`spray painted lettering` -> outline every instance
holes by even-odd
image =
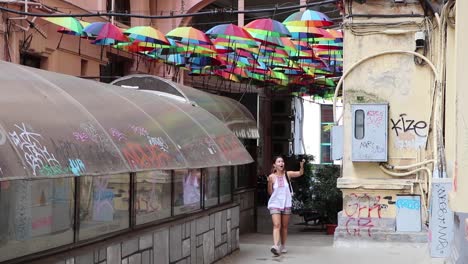
[[[402,115],[401,113],[399,119],[395,120],[391,119],[392,124],[392,128],[391,129],[395,131],[396,136],[397,136],[401,135],[398,133],[402,132],[404,133],[406,132],[413,131],[416,135],[420,137],[426,137],[425,130],[427,127],[427,123],[424,121],[416,121],[413,119],[406,119],[407,114],[403,113]]]
[[[412,210],[419,210],[420,208],[420,201],[416,200],[406,199],[398,199],[396,203],[396,206],[399,208],[404,208]]]
[[[129,126],[132,131],[137,135],[142,136],[147,136],[149,134],[147,130],[145,128],[133,125],[131,125]]]
[[[127,140],[127,138],[125,134],[114,128],[112,128],[108,131],[110,131],[111,136],[119,141],[123,141]]]
[[[167,144],[166,143],[163,138],[159,137],[153,137],[147,136],[148,140],[150,145],[158,146],[161,150],[165,152],[169,152],[168,150],[169,148]]]
[[[125,147],[122,149],[122,153],[129,164],[133,169],[142,168],[153,168],[164,167],[168,165],[172,161],[172,157],[165,152],[160,150],[158,146],[152,145],[141,146],[141,145],[133,143],[127,143]]]
[[[373,223],[373,219],[381,219],[381,209],[387,207],[380,204],[381,198],[380,196],[370,196],[366,194],[353,194],[355,193],[345,196],[344,201],[344,212],[347,218],[346,224],[346,230],[349,235],[357,236],[361,236],[361,230],[366,230],[368,236],[372,236],[372,228],[376,225]]]
[[[39,170],[40,174],[46,176],[52,176],[56,175],[67,174],[70,172],[69,168],[63,168],[63,167],[59,165],[49,166],[51,165],[46,165]]]
[[[447,233],[448,229],[450,222],[449,224],[446,220],[446,216],[448,212],[448,200],[447,193],[445,188],[441,188],[437,185],[437,194],[439,203],[438,204],[438,212],[437,216],[439,224],[438,227],[438,231],[436,235],[437,237],[437,243],[438,243],[436,248],[437,250],[444,251],[449,245],[448,235]]]
[[[377,111],[371,110],[366,113],[366,122],[370,125],[372,125],[376,127],[380,127],[383,121],[383,112],[381,111]]]
[[[81,159],[69,159],[69,168],[74,175],[76,176],[80,176],[85,170],[85,166]]]
[[[40,139],[43,137],[39,134],[33,132],[29,130],[23,122],[20,126],[15,124],[15,127],[19,130],[19,134],[15,131],[10,132],[9,135],[14,144],[22,151],[23,151],[25,160],[32,170],[33,175],[36,176],[38,171],[45,165],[54,166],[60,166],[60,164],[53,154],[48,151],[46,147],[41,144]]]
[[[90,138],[88,134],[83,132],[73,132],[73,135],[76,140],[82,142],[86,142],[90,140]]]

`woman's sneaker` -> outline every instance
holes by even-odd
[[[279,256],[280,254],[280,250],[278,246],[273,246],[271,247],[271,251],[275,256]]]
[[[285,246],[282,245],[280,248],[280,252],[283,254],[287,253],[288,251]]]

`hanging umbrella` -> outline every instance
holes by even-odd
[[[211,42],[207,35],[201,31],[195,28],[191,27],[179,27],[172,30],[166,34],[166,37],[174,40],[180,43],[186,44],[190,44],[199,45],[197,44],[211,45]]]
[[[292,26],[297,26],[318,27],[330,26],[334,24],[333,23],[329,17],[322,13],[314,10],[308,9],[308,10],[296,12],[287,17],[283,22],[285,25]]]
[[[170,44],[165,35],[158,30],[152,27],[148,26],[136,26],[138,27],[133,27],[126,30],[124,32],[125,35],[134,40],[138,40],[138,41],[146,43],[162,44],[168,45]]]
[[[264,33],[268,32],[270,36],[279,37],[289,36],[291,35],[288,29],[280,22],[272,19],[266,18],[262,19],[258,19],[254,20],[246,25],[245,26],[245,27],[249,33],[255,32],[258,33]]]
[[[95,22],[85,27],[83,31],[89,34],[94,41],[91,43],[99,45],[114,45],[120,42],[130,42],[129,38],[123,34],[122,30],[118,27],[108,22]]]
[[[77,35],[81,36],[83,33],[83,28],[84,28],[81,22],[77,19],[73,17],[44,17],[46,18],[42,18],[45,20],[61,27],[58,31],[59,32],[64,33],[71,32],[75,35]]]

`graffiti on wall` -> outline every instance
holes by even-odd
[[[15,130],[8,133],[12,141],[19,149],[22,153],[24,157],[25,161],[31,169],[34,176],[36,176],[41,168],[47,165],[50,166],[60,166],[59,161],[55,158],[54,154],[48,151],[47,147],[43,146],[42,140],[43,138],[41,134],[33,132],[26,124],[22,123],[20,125],[14,124]]]
[[[387,209],[389,205],[381,204],[382,200],[380,196],[374,196],[366,194],[357,194],[353,193],[345,196],[344,201],[344,212],[346,219],[345,225],[348,235],[357,236],[361,236],[364,231],[369,237],[372,236],[372,230],[376,225],[374,222],[375,219],[379,219],[383,216],[381,216],[382,209]]]
[[[166,167],[173,161],[173,158],[167,153],[161,150],[158,146],[152,145],[144,145],[144,146],[135,143],[127,142],[125,146],[122,150],[123,155],[129,164],[133,169],[143,168]]]
[[[424,145],[427,137],[428,125],[425,121],[421,120],[410,119],[406,113],[401,113],[398,118],[394,119],[390,119],[391,125],[391,130],[396,137],[395,142],[395,147],[400,148],[416,148]]]

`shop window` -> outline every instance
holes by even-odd
[[[170,217],[171,215],[171,171],[152,171],[148,172],[136,173],[136,187],[135,200],[136,224],[142,224]]]
[[[204,202],[205,208],[211,207],[217,205],[218,203],[218,193],[219,195],[218,186],[218,169],[217,167],[215,168],[208,168],[204,170],[204,178],[203,176],[204,184],[204,188],[205,198]]]
[[[129,227],[129,198],[130,174],[118,174],[120,175],[102,176],[80,176],[80,209],[79,240],[83,240],[100,236],[117,231],[125,229]]]
[[[186,213],[192,212],[201,208],[201,195],[200,191],[201,169],[192,169],[190,170],[175,170],[174,173],[174,206],[174,215],[178,215]]]
[[[220,174],[220,203],[223,203],[227,202],[232,201],[232,167],[220,167],[219,176]]]
[[[73,178],[64,178],[62,179],[49,179],[28,181],[22,180],[0,182],[0,262],[60,246],[71,244],[73,239],[74,200],[73,196],[74,190]]]

